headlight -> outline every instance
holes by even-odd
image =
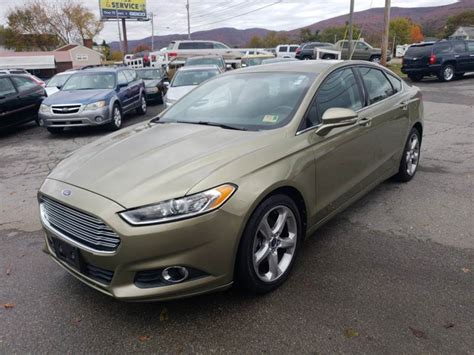
[[[96,110],[105,106],[106,106],[106,103],[103,99],[102,101],[98,101],[87,105],[85,106],[84,110]]]
[[[158,92],[158,88],[156,87],[148,87],[145,89],[147,93],[156,93]]]
[[[187,218],[199,215],[216,209],[223,205],[232,195],[236,191],[236,186],[229,184],[225,184],[218,187],[199,193],[181,198],[164,201],[156,204],[140,207],[122,212],[119,215],[132,225],[145,225],[169,222],[175,220]]]
[[[50,106],[49,106],[45,104],[41,104],[40,107],[39,112],[44,113],[49,113],[50,111]]]

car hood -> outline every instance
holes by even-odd
[[[166,95],[167,99],[175,101],[178,100],[195,88],[197,86],[180,86],[178,87],[170,87],[167,92]]]
[[[43,103],[47,105],[61,104],[74,103],[80,103],[85,104],[98,101],[103,99],[113,90],[107,89],[94,89],[92,90],[63,90],[54,94],[54,95],[45,99]]]
[[[49,177],[96,193],[114,201],[126,208],[136,207],[186,195],[191,188],[214,172],[241,157],[250,154],[271,144],[272,139],[261,139],[265,136],[276,136],[272,131],[255,132],[231,130],[214,127],[190,124],[164,123],[162,124],[141,124],[105,137],[79,150],[56,167]],[[233,182],[229,180],[221,183]]]

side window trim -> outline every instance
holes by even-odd
[[[299,125],[297,131],[295,135],[299,135],[319,127],[322,123],[305,128],[302,127],[304,124],[313,104],[315,103],[316,99],[321,87],[325,84],[329,76],[336,72],[340,70],[350,69],[355,77],[355,81],[356,81],[360,97],[362,101],[362,108],[354,112],[358,113],[366,108],[364,91],[361,86],[361,82],[356,72],[356,67],[353,65],[346,66],[340,67],[334,70],[327,74],[325,78],[319,86],[313,96],[310,103],[307,108]]]

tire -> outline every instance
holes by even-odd
[[[372,56],[369,61],[375,63],[380,63],[381,59],[381,57],[379,56]]]
[[[324,60],[328,60],[335,59],[333,55],[327,54],[326,54],[321,58]]]
[[[310,56],[304,56],[303,55],[302,60],[312,60],[312,57]]]
[[[419,164],[421,149],[421,138],[420,133],[417,128],[412,128],[409,135],[406,143],[404,149],[398,172],[395,176],[395,179],[401,182],[407,182],[411,180],[415,175]]]
[[[447,65],[444,65],[438,75],[439,80],[443,82],[448,82],[453,80],[455,76],[455,70],[454,66],[450,64],[445,64]]]
[[[64,129],[63,127],[47,127],[48,132],[55,135],[62,133]]]
[[[303,232],[300,213],[296,204],[291,198],[283,194],[277,194],[268,198],[259,205],[253,213],[247,224],[239,246],[236,263],[236,270],[235,274],[237,283],[242,287],[254,293],[262,294],[267,293],[275,289],[285,282],[289,275],[296,259],[302,241]],[[280,229],[276,231],[278,217],[282,218],[286,212],[287,218]],[[261,254],[260,262],[254,261],[256,254]],[[263,227],[262,221],[267,221],[268,229]],[[267,230],[265,234],[261,231]]]
[[[423,75],[419,74],[413,74],[408,76],[411,81],[415,82],[419,82],[423,79]]]
[[[147,112],[147,105],[146,98],[144,94],[141,94],[140,97],[139,102],[140,102],[138,107],[136,108],[136,112],[141,115],[145,115]]]
[[[108,125],[108,128],[113,131],[119,130],[121,128],[123,119],[122,116],[122,112],[118,104],[116,102],[113,107],[111,116],[112,120],[111,121]]]

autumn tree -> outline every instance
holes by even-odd
[[[8,46],[11,48],[17,49],[25,47],[24,39],[28,37],[29,43],[27,45],[44,49],[52,44],[50,43],[44,43],[45,39],[57,38],[58,44],[79,43],[86,39],[92,39],[103,29],[103,23],[78,0],[30,0],[28,3],[12,8],[7,14],[7,22],[10,35]]]
[[[249,42],[247,46],[249,48],[260,48],[264,47],[263,43],[263,39],[259,36],[258,35],[254,35]]]
[[[300,41],[301,43],[317,41],[320,41],[320,32],[319,30],[315,30],[314,33],[312,33],[310,28],[301,28],[299,33]]]
[[[395,39],[395,43],[393,43],[393,47],[395,47],[397,43],[400,44],[406,44],[411,43],[411,31],[413,24],[409,18],[404,18],[400,17],[394,19],[390,21],[389,38],[391,40]]]
[[[134,48],[133,53],[145,52],[149,52],[151,51],[151,47],[145,44],[140,44]]]
[[[410,33],[412,43],[417,43],[423,41],[424,37],[420,26],[415,24],[411,27],[411,35]]]
[[[348,26],[347,24],[343,26],[337,26],[329,27],[325,29],[321,32],[319,34],[320,41],[325,42],[334,43],[340,40],[348,39]],[[361,34],[361,28],[357,25],[353,25],[353,39],[356,40]]]
[[[474,10],[470,10],[459,13],[459,14],[454,16],[450,16],[447,20],[444,33],[444,36],[447,37],[451,36],[457,29],[458,27],[463,26],[474,26]]]

